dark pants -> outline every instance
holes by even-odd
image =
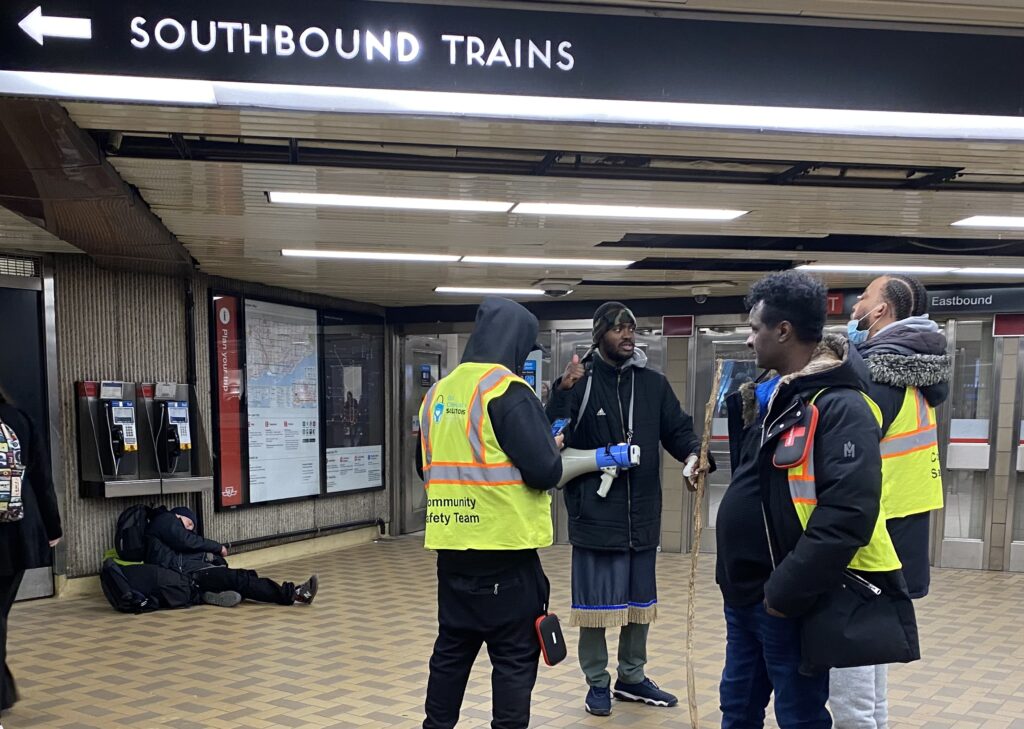
[[[191,577],[201,592],[237,591],[244,599],[290,606],[294,601],[295,585],[290,582],[279,584],[267,578],[260,578],[255,570],[234,569],[227,567],[211,567],[192,573]]]
[[[13,676],[7,665],[7,649],[8,617],[14,602],[24,575],[24,571],[20,571],[10,575],[0,575],[0,661],[3,665],[3,676],[0,682],[0,709],[5,710],[11,708],[18,698]]]
[[[492,666],[492,729],[526,729],[529,723],[531,695],[537,676],[540,648],[534,625],[547,604],[549,585],[535,552],[526,562],[494,576],[477,578],[438,570],[438,608],[439,632],[430,661],[430,673],[426,695],[424,729],[451,729],[456,726],[471,669],[482,644],[486,643]]]
[[[827,671],[810,677],[800,674],[800,621],[769,616],[762,603],[751,607],[724,607],[727,626],[726,659],[720,689],[722,729],[761,729],[764,725],[765,711],[774,689],[776,719],[780,729],[829,729],[833,723],[826,707],[829,694],[829,675]]]

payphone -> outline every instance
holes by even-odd
[[[154,446],[156,468],[161,478],[184,478],[192,475],[192,439],[187,385],[175,383],[144,383],[140,385],[141,397],[141,413]]]
[[[190,403],[190,386],[182,383],[143,383],[139,386],[140,398],[139,414],[150,444],[152,453],[152,469],[160,479],[160,494],[187,493],[212,490],[213,485],[212,469],[208,449],[203,447],[204,435],[199,421],[193,419]]]
[[[115,381],[86,381],[76,383],[79,429],[79,465],[83,487],[101,485],[110,482],[135,482],[140,479],[139,436],[136,413],[134,383]]]
[[[188,385],[176,383],[131,383],[115,381],[85,381],[76,383],[78,410],[80,491],[82,496],[106,498],[184,493],[212,490],[213,480],[208,448],[202,445],[203,433],[199,423],[192,421]]]

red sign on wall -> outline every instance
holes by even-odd
[[[844,295],[840,293],[827,293],[827,316],[838,316],[844,314]]]
[[[243,480],[241,443],[242,429],[242,411],[241,404],[243,377],[240,362],[239,300],[235,297],[223,296],[214,299],[215,329],[215,342],[214,347],[217,365],[218,421],[219,444],[218,473],[220,506],[236,506],[243,504]]]
[[[662,328],[664,337],[689,337],[693,336],[694,330],[694,315],[675,315],[673,316],[663,316]]]
[[[993,327],[993,336],[997,337],[1024,336],[1024,314],[996,314],[994,318]]]

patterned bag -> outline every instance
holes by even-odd
[[[0,523],[14,522],[22,519],[24,515],[22,496],[22,485],[25,468],[22,461],[20,443],[16,434],[7,424],[0,422]]]

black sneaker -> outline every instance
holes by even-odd
[[[223,607],[233,607],[238,605],[242,600],[241,594],[235,591],[224,591],[222,592],[203,592],[201,596],[202,603]]]
[[[318,577],[315,573],[304,583],[296,587],[294,599],[296,603],[307,604],[311,604],[316,596],[318,589]]]

